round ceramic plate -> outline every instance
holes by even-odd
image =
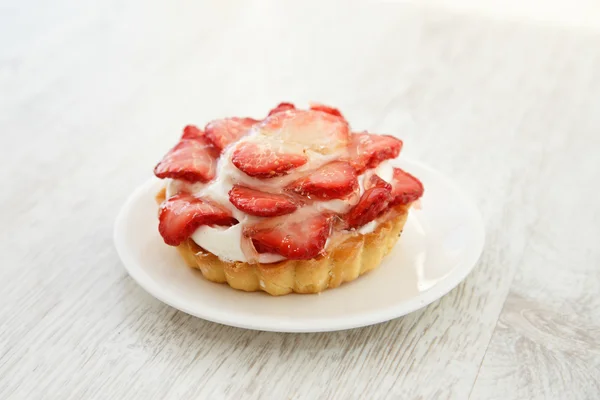
[[[250,329],[286,332],[312,332],[341,330],[369,325],[399,317],[425,306],[447,293],[464,279],[474,267],[481,253],[484,242],[484,227],[478,209],[444,176],[427,166],[406,160],[398,160],[397,164],[421,179],[425,187],[420,209],[412,209],[401,237],[396,246],[379,267],[354,281],[316,295],[291,294],[275,298],[263,292],[247,293],[205,280],[199,271],[187,267],[175,248],[165,245],[157,230],[157,207],[154,197],[163,185],[159,180],[153,179],[137,189],[123,207],[116,221],[115,240],[117,250],[129,274],[150,294],[167,304],[189,314],[218,323]]]

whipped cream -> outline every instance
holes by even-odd
[[[358,232],[363,235],[366,234],[371,233],[376,229],[379,224],[377,220],[373,220],[359,228],[357,231]]]
[[[230,262],[238,261],[243,262],[247,261],[241,247],[243,223],[239,223],[230,227],[220,227],[202,226],[195,231],[191,236],[193,241],[206,250],[214,254],[222,260]],[[268,253],[260,253],[257,261],[264,264],[277,262],[286,258],[278,254]]]
[[[233,165],[231,158],[235,145],[232,145],[225,149],[218,162],[217,168],[218,174],[214,180],[206,184],[189,184],[181,181],[169,179],[166,184],[166,192],[167,198],[172,196],[184,188],[196,196],[213,200],[229,210],[240,223],[231,227],[214,226],[201,226],[191,236],[192,240],[201,247],[217,256],[222,260],[230,262],[244,262],[248,261],[241,248],[243,227],[258,222],[264,218],[249,215],[238,209],[229,201],[229,192],[235,184],[251,187],[259,187],[267,190],[281,188],[291,183],[309,171],[317,169],[323,165],[340,158],[340,152],[329,154],[324,154],[308,149],[303,150],[309,161],[304,165],[283,176],[266,179],[259,179],[248,176]],[[352,201],[336,199],[327,201],[315,201],[309,206],[319,211],[329,211],[340,214],[346,213],[357,203],[364,191],[364,179],[374,173],[390,184],[393,177],[393,168],[389,160],[379,163],[377,168],[367,170],[358,177],[359,187],[359,195]],[[280,261],[286,258],[280,255],[271,253],[261,253],[258,257],[258,262],[266,264]],[[356,231],[362,234],[373,232],[378,226],[378,221],[371,221]],[[265,137],[255,131],[245,137],[241,141],[255,142],[264,141]],[[280,142],[276,143],[282,152],[294,152],[296,145]]]

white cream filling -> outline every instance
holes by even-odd
[[[191,193],[195,193],[201,190],[205,185],[202,183],[196,183],[192,184],[184,181],[167,178],[165,179],[166,185],[165,183],[166,193],[165,192],[166,198],[169,198],[176,194],[184,188]]]
[[[391,163],[391,160],[386,160],[379,164],[375,169],[375,173],[386,182],[391,184],[393,179],[393,169],[394,169]]]
[[[202,226],[195,231],[192,235],[192,240],[197,243],[201,247],[217,256],[222,260],[230,262],[237,261],[246,262],[246,258],[241,247],[241,241],[243,224],[242,223],[229,227],[220,227]],[[262,253],[257,256],[260,263],[273,263],[286,258],[278,254],[268,253]]]
[[[217,169],[219,173],[215,179],[208,184],[195,184],[191,185],[177,180],[167,180],[166,189],[167,198],[177,193],[184,185],[188,185],[186,189],[198,197],[211,199],[228,209],[240,223],[230,227],[221,227],[201,226],[191,236],[192,240],[201,247],[225,261],[248,262],[241,248],[243,226],[260,221],[260,217],[251,216],[239,210],[229,202],[229,192],[235,183],[251,187],[262,187],[268,189],[280,188],[292,182],[302,175],[304,171],[317,169],[322,165],[339,158],[340,154],[323,155],[306,149],[309,161],[303,166],[284,176],[263,180],[250,177],[236,168],[231,161],[233,146],[229,146],[219,160]],[[386,182],[391,183],[393,176],[393,167],[389,161],[381,162],[377,168],[368,170],[358,177],[360,192],[356,202],[364,192],[363,180],[374,172]],[[326,201],[316,201],[310,206],[319,211],[330,211],[340,214],[347,213],[354,204],[337,199]],[[262,253],[257,260],[261,263],[272,263],[286,259],[282,255],[270,253]],[[378,221],[371,221],[356,231],[362,234],[373,232],[378,226]],[[250,141],[257,140],[254,134],[243,139]]]
[[[372,233],[377,227],[379,223],[378,224],[377,220],[374,220],[360,227],[357,231],[358,232],[363,235],[365,234]]]

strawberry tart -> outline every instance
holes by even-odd
[[[206,279],[246,291],[265,291],[273,296],[291,293],[316,293],[352,280],[377,267],[398,240],[412,204],[422,196],[424,190],[420,180],[389,163],[401,153],[402,141],[391,136],[352,131],[344,116],[335,108],[313,103],[308,110],[298,109],[291,103],[281,103],[262,120],[235,117],[211,121],[203,130],[193,126],[185,127],[181,139],[154,168],[155,176],[165,180],[165,187],[157,196],[159,207],[159,231],[166,244],[177,247],[188,265],[199,270]]]

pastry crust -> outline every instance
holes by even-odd
[[[391,250],[398,240],[407,218],[410,204],[394,207],[388,214],[388,218],[377,227],[373,232],[366,234],[351,232],[336,235],[334,243],[330,243],[330,250],[325,254],[310,260],[288,260],[267,264],[251,264],[243,262],[226,262],[202,248],[190,239],[177,246],[178,250],[188,266],[198,269],[206,279],[213,282],[229,284],[232,288],[245,291],[264,291],[275,296],[293,293],[318,293],[329,288],[335,288],[346,282],[354,280],[363,274],[378,267],[383,259]],[[164,189],[157,194],[156,199],[159,204],[166,198]]]

